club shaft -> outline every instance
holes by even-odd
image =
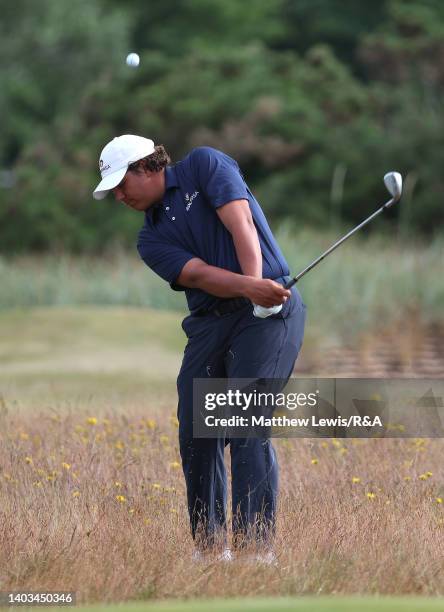
[[[308,266],[296,276],[286,283],[285,288],[289,289],[295,284],[307,273],[344,242],[376,217],[387,208],[389,208],[394,202],[395,198],[392,198],[380,208],[335,243]]]

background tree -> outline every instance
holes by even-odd
[[[435,233],[444,219],[441,182],[443,123],[441,108],[444,79],[444,7],[438,0],[377,0],[370,5],[349,0],[252,0],[246,5],[235,0],[171,0],[167,3],[134,0],[126,5],[117,0],[39,0],[0,0],[2,19],[0,23],[0,111],[3,119],[0,141],[0,248],[5,252],[59,247],[78,251],[103,250],[118,241],[133,245],[141,219],[114,203],[92,201],[91,191],[98,179],[97,160],[102,145],[118,133],[143,133],[166,146],[176,160],[192,147],[203,144],[219,147],[237,158],[250,185],[273,220],[319,226],[360,221],[385,196],[381,180],[385,170],[398,169],[407,177],[404,203],[372,228],[372,232],[391,222],[404,235]],[[134,49],[141,55],[141,68],[132,71],[123,64],[126,54]]]

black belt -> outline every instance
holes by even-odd
[[[251,303],[247,298],[240,297],[238,298],[220,299],[213,305],[207,309],[202,309],[196,312],[195,315],[202,316],[208,314],[212,314],[218,316],[218,317],[233,313],[240,310]]]

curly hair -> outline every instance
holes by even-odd
[[[138,173],[140,173],[145,170],[154,172],[158,172],[165,168],[171,161],[171,159],[163,145],[155,146],[155,150],[152,154],[137,161],[133,163],[128,165],[128,170]]]

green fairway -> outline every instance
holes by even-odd
[[[98,612],[102,610],[109,612],[123,611],[136,612],[204,612],[209,611],[216,612],[284,612],[291,611],[302,612],[419,612],[440,611],[444,609],[444,600],[440,598],[407,598],[351,597],[347,598],[339,597],[323,597],[321,598],[267,598],[259,599],[209,600],[200,601],[148,603],[125,603],[110,605],[79,606],[74,609],[80,612]],[[67,610],[67,607],[55,610]]]
[[[32,401],[33,406],[45,403],[91,401],[96,405],[114,399],[118,402],[132,401],[154,390],[168,394],[175,393],[175,383],[186,338],[180,327],[182,316],[176,313],[140,308],[102,307],[50,308],[8,310],[0,313],[0,393],[6,401],[25,405]]]

